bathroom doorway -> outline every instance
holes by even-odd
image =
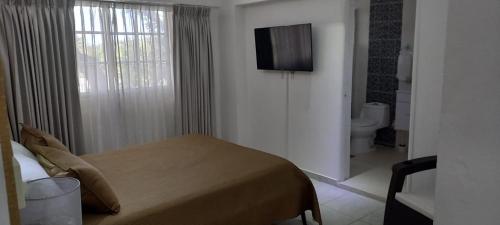
[[[363,0],[355,0],[354,5],[354,43],[351,110],[350,174],[347,180],[338,184],[344,187],[356,192],[381,200],[385,200],[392,172],[390,167],[394,164],[408,159],[408,143],[410,118],[412,62],[415,28],[416,0],[377,1]]]

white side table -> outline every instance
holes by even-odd
[[[26,201],[26,207],[21,210],[21,225],[82,225],[82,215],[80,189],[80,183],[77,179],[66,177],[52,177],[29,181],[26,186],[26,193],[25,197]]]
[[[424,215],[431,219],[434,219],[434,194],[433,192],[425,193],[409,193],[401,192],[396,194],[396,200],[397,200],[403,204]]]

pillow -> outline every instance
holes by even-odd
[[[35,154],[38,161],[45,170],[50,176],[62,176],[66,173],[61,170],[37,152],[35,146],[47,146],[55,148],[64,151],[70,152],[69,149],[56,138],[49,134],[40,130],[33,128],[26,124],[22,124],[21,137],[21,141],[31,152]]]
[[[11,141],[12,148],[14,157],[18,162],[20,166],[21,171],[21,175],[23,182],[27,182],[33,180],[50,177],[38,162],[36,158],[30,151],[20,144],[14,141]]]
[[[25,157],[29,158],[33,160],[36,160],[36,156],[24,146],[19,143],[15,141],[11,140],[11,144],[13,153],[15,155],[21,155]]]
[[[65,151],[70,152],[68,148],[56,138],[53,136],[47,133],[32,127],[26,124],[22,124],[21,137],[21,143],[33,152],[33,150],[29,147],[32,145],[39,145],[52,147],[61,150]],[[36,152],[33,153],[37,154]]]
[[[57,176],[66,176],[67,174],[67,172],[58,167],[51,162],[43,156],[39,154],[36,157],[38,161],[38,162],[46,172],[46,173],[52,177]]]
[[[120,205],[115,193],[101,172],[95,167],[67,151],[62,151],[59,149],[53,147],[37,145],[32,145],[33,150],[42,156],[58,170],[62,172],[57,176],[70,176],[78,179],[81,183],[82,202],[85,209],[92,212],[107,213],[118,213],[120,210]]]

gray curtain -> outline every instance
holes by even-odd
[[[0,44],[1,62],[6,75],[6,89],[8,109],[8,115],[10,120],[13,138],[19,140],[20,127],[18,123],[26,123],[52,134],[60,140],[75,152],[82,150],[81,125],[81,116],[78,87],[78,77],[76,63],[73,0],[0,0]]]
[[[179,134],[185,134],[194,133],[212,135],[214,131],[213,80],[213,65],[212,46],[210,22],[210,9],[206,7],[175,5],[173,13],[173,27],[174,65],[176,92],[176,129]]]

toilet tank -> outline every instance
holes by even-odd
[[[383,128],[389,126],[390,118],[390,114],[389,105],[387,104],[376,102],[372,102],[370,103],[365,103],[362,109],[361,114],[361,118],[377,121],[377,127],[378,129]]]

